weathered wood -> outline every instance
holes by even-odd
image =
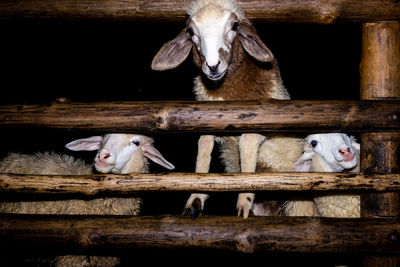
[[[362,60],[360,65],[361,83],[361,99],[367,100],[387,98],[392,99],[400,99],[400,23],[394,22],[389,22],[387,23],[366,23],[363,25]]]
[[[361,75],[361,99],[400,99],[400,23],[396,22],[386,22],[384,23],[367,23],[363,25],[363,46],[362,59],[360,67]],[[363,173],[386,173],[399,172],[400,133],[384,133],[366,133],[361,135],[361,165]],[[361,195],[361,217],[392,217],[400,215],[400,195],[397,193],[373,193]],[[387,267],[391,266],[396,267],[400,261],[399,258],[368,257],[364,259],[363,266],[380,266]]]
[[[84,176],[29,175],[9,174],[0,174],[0,193],[59,194],[82,194],[86,195],[105,194],[126,194],[141,191],[266,191],[282,190],[287,191],[298,191],[311,190],[315,191],[338,190],[400,191],[400,174],[378,174],[370,175],[358,173],[220,173],[172,173],[146,174],[138,173],[125,175],[103,174]]]
[[[400,22],[386,22],[384,23],[367,23],[363,25],[363,49],[361,65],[361,99],[400,99]],[[399,172],[400,170],[398,154],[400,150],[400,132],[395,133],[368,133],[361,136],[362,151],[361,155],[362,171],[366,173],[386,173]],[[366,217],[377,216],[400,216],[400,196],[396,193],[388,193],[386,194],[376,194],[364,195],[362,198],[362,215]]]
[[[362,134],[361,140],[362,148],[362,168],[363,172],[372,174],[375,173],[393,173],[391,172],[399,173],[398,156],[400,149],[400,133],[372,133],[368,134]],[[382,194],[378,193],[372,193],[370,194],[363,194],[361,197],[361,215],[364,217],[375,217],[400,216],[400,199],[398,193],[386,193]]]
[[[186,17],[186,9],[193,0],[158,0],[154,1],[138,0],[125,1],[121,0],[93,0],[89,1],[61,0],[54,1],[50,0],[1,0],[0,5],[0,18],[33,18],[82,19],[99,19],[132,21],[139,20],[168,21],[183,21]],[[398,1],[388,0],[304,0],[300,1],[284,0],[279,1],[271,0],[241,0],[237,2],[243,7],[249,18],[255,21],[272,22],[317,23],[327,24],[337,22],[356,22],[400,20],[400,5]]]
[[[64,103],[54,102],[48,105],[10,105],[0,106],[0,127],[40,127],[87,130],[96,130],[104,132],[194,132],[251,132],[258,131],[273,132],[296,131],[317,132],[332,131],[389,131],[400,130],[400,101],[323,101],[315,100],[311,101],[297,100],[288,101],[278,100],[270,100],[266,101],[198,102],[193,101],[171,102],[108,102],[86,103]]]
[[[68,216],[0,215],[0,247],[18,247],[18,249],[29,247],[73,247],[77,249],[93,249],[104,248],[125,249],[154,247],[159,248],[206,248],[231,250],[251,253],[257,251],[282,252],[340,252],[351,253],[358,252],[362,253],[375,252],[400,254],[400,222],[399,218],[381,219],[343,219],[300,217],[252,217],[246,220],[234,217],[212,216],[202,216],[195,220],[179,216],[141,216],[137,217],[115,216]]]

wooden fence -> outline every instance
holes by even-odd
[[[287,190],[291,191],[320,190],[353,190],[362,194],[361,219],[295,218],[275,217],[242,219],[227,217],[204,216],[194,221],[175,216],[145,217],[0,215],[0,243],[15,245],[21,243],[48,246],[65,244],[82,248],[187,247],[220,248],[251,252],[259,250],[289,252],[359,252],[374,255],[365,259],[364,266],[398,266],[400,250],[399,222],[400,204],[399,192],[400,186],[399,162],[400,130],[400,25],[400,2],[388,0],[367,0],[289,1],[239,1],[251,20],[267,22],[320,23],[352,22],[363,23],[360,101],[284,101],[199,103],[195,102],[155,102],[81,103],[55,102],[50,105],[13,105],[0,107],[0,127],[3,131],[16,127],[31,127],[104,131],[175,132],[198,132],[233,133],[246,132],[341,131],[361,133],[361,173],[348,174],[294,173],[218,174],[173,173],[169,174],[95,175],[88,177],[38,176],[0,174],[0,192],[40,194],[45,193],[57,194],[72,193],[88,195],[103,193],[123,194],[140,191],[240,191]],[[96,0],[90,1],[9,0],[0,2],[0,18],[36,18],[138,20],[184,20],[188,0],[176,1],[113,1]],[[40,236],[41,243],[36,242]],[[374,257],[381,253],[382,257]]]

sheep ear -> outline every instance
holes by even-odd
[[[171,163],[166,160],[156,148],[149,144],[146,144],[141,146],[142,151],[144,156],[145,156],[154,162],[166,168],[171,170],[175,168]]]
[[[304,152],[301,157],[297,160],[294,167],[294,171],[299,172],[310,172],[312,159],[314,153],[306,152]]]
[[[79,139],[66,144],[66,148],[67,148],[73,151],[91,151],[99,149],[101,142],[103,138],[102,136],[94,136],[87,138],[83,139]]]
[[[360,144],[357,142],[355,137],[354,136],[350,136],[351,144],[354,149],[356,149],[359,153],[360,151]]]
[[[155,70],[161,71],[175,68],[179,65],[186,59],[190,52],[192,47],[192,43],[190,35],[185,28],[176,38],[163,45],[162,47],[153,59],[151,67],[154,71]]]
[[[238,38],[244,48],[247,52],[249,54],[257,60],[261,62],[271,62],[274,58],[272,53],[266,46],[262,41],[258,35],[253,25],[248,21],[240,21],[238,28]]]

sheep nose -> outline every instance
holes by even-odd
[[[212,73],[216,72],[217,69],[220,63],[220,61],[217,61],[219,62],[215,65],[211,66],[207,64],[207,65],[211,72],[214,72]]]
[[[345,149],[340,149],[338,150],[341,155],[343,155],[351,153],[350,148],[348,147]]]
[[[99,160],[102,161],[110,157],[111,155],[111,153],[100,153],[99,156]]]

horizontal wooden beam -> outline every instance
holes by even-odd
[[[53,247],[72,247],[76,249],[98,249],[103,248],[122,249],[145,248],[202,248],[230,250],[250,253],[257,251],[282,252],[304,252],[321,253],[326,252],[349,253],[389,253],[400,254],[400,218],[370,219],[344,219],[301,217],[251,217],[246,220],[241,218],[231,217],[202,216],[195,220],[179,216],[142,216],[136,217],[118,216],[59,216],[37,215],[0,215],[0,247],[9,249],[15,247],[19,249],[29,247],[40,248]]]
[[[9,127],[41,127],[63,129],[75,129],[108,132],[142,132],[146,133],[163,132],[230,132],[281,132],[296,131],[315,132],[356,131],[361,132],[400,131],[400,100],[343,101],[295,100],[270,100],[266,101],[198,102],[193,101],[169,102],[107,102],[85,103],[63,103],[57,102],[47,105],[8,105],[0,106],[0,128]]]
[[[93,0],[89,1],[77,0],[1,0],[0,5],[0,18],[34,18],[81,19],[100,19],[134,21],[138,20],[167,21],[182,21],[186,19],[186,9],[193,0],[157,0],[153,1],[141,0]],[[351,0],[304,0],[300,1],[284,0],[279,1],[273,0],[238,0],[239,5],[243,7],[248,17],[254,21],[273,22],[316,23],[327,24],[337,22],[358,22],[377,21],[400,20],[400,4],[393,0],[365,0],[361,1]]]
[[[314,191],[337,190],[400,191],[400,174],[376,174],[370,175],[358,173],[221,173],[173,173],[143,174],[139,173],[126,175],[100,174],[85,176],[28,175],[12,174],[0,174],[0,193],[59,194],[82,194],[86,195],[107,194],[126,194],[141,191],[201,191],[205,192],[212,191],[272,191],[276,190],[293,191],[301,191],[310,190]]]

